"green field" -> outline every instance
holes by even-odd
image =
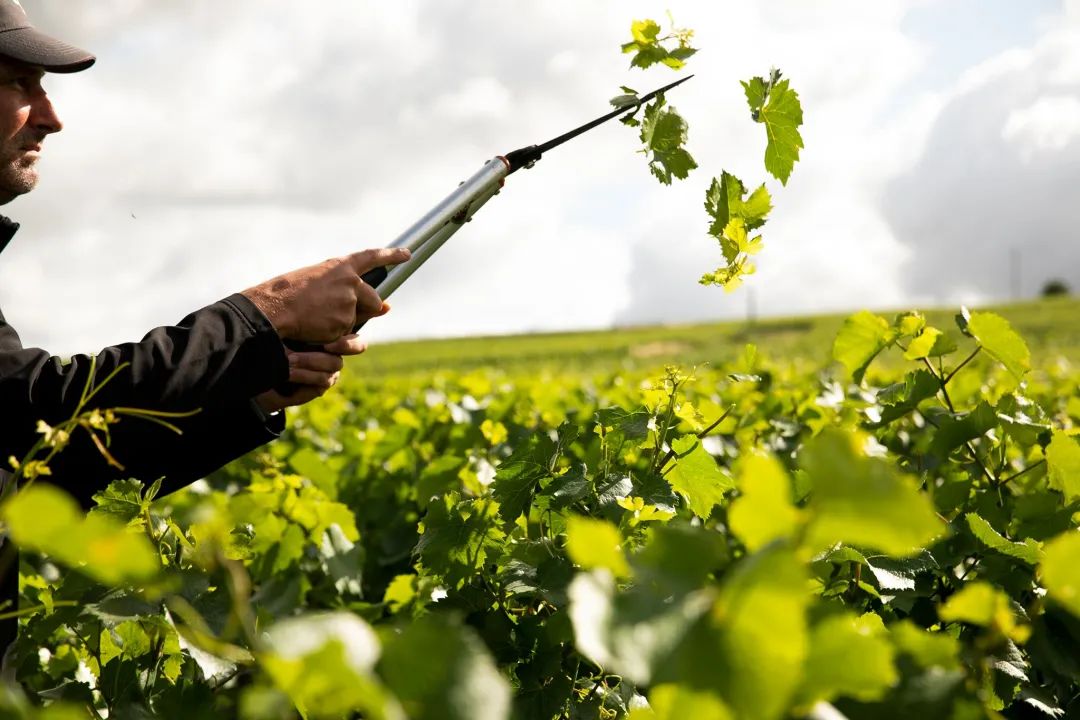
[[[405,374],[442,369],[468,369],[493,365],[505,370],[528,371],[545,368],[555,371],[578,369],[592,371],[646,369],[670,363],[689,366],[705,363],[727,363],[740,355],[748,342],[757,345],[759,350],[774,361],[800,361],[819,366],[828,363],[833,340],[847,314],[781,317],[761,320],[755,323],[738,322],[634,327],[616,330],[430,340],[376,344],[359,361],[365,374]],[[1070,362],[1080,361],[1080,299],[1056,298],[985,308],[1006,317],[1028,342],[1034,356],[1045,362],[1060,355]],[[957,308],[926,311],[928,323],[940,328],[956,328],[952,318]],[[892,317],[893,311],[878,311],[883,316]]]

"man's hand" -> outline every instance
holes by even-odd
[[[243,292],[266,316],[282,338],[323,344],[351,333],[358,323],[384,313],[384,304],[376,291],[361,280],[361,276],[374,268],[403,263],[412,256],[408,249],[386,249],[366,250],[287,273],[260,284]]]
[[[287,349],[290,371],[288,380],[296,386],[296,391],[286,396],[273,390],[262,393],[255,398],[256,403],[267,413],[273,413],[290,406],[301,405],[323,395],[338,381],[343,365],[343,356],[362,354],[366,349],[367,345],[354,334],[349,334],[323,346],[326,352],[295,352]],[[379,314],[385,314],[389,309],[389,305],[383,303]]]

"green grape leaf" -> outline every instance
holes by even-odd
[[[589,496],[591,489],[591,484],[587,474],[587,467],[582,463],[577,463],[564,473],[554,479],[537,492],[535,503],[536,507],[563,510]]]
[[[696,436],[685,436],[672,442],[671,447],[676,454],[675,466],[667,473],[666,478],[673,489],[685,498],[690,509],[694,514],[703,519],[708,519],[714,506],[722,502],[724,493],[735,488],[735,481],[718,466],[715,460],[704,448]]]
[[[357,616],[346,612],[334,612],[305,615],[280,621],[262,633],[268,649],[260,656],[260,663],[276,686],[288,696],[303,714],[316,714],[320,717],[339,716],[359,711],[366,717],[387,718],[389,708],[397,709],[372,672],[380,651],[378,639],[370,627]]]
[[[504,520],[511,522],[528,510],[535,490],[542,480],[551,477],[553,460],[556,450],[555,444],[545,435],[537,434],[532,436],[526,444],[519,446],[517,450],[498,467],[493,484],[493,495],[499,504],[499,511]]]
[[[115,481],[109,484],[107,488],[94,494],[92,498],[97,505],[93,509],[93,513],[107,515],[122,523],[128,523],[140,517],[142,513],[148,510],[153,496],[148,494],[148,498],[144,500],[142,493],[143,484],[137,480],[129,479]]]
[[[706,691],[697,691],[682,685],[666,684],[653,687],[649,693],[649,709],[633,709],[628,720],[685,720],[689,718],[696,720],[730,720],[734,717],[724,703],[713,693]]]
[[[871,423],[871,427],[883,427],[908,414],[917,408],[920,403],[935,396],[940,389],[940,383],[934,375],[926,370],[920,369],[906,375],[903,382],[888,386],[879,391],[876,399],[882,406],[880,416],[876,422]]]
[[[505,536],[499,526],[497,505],[487,498],[458,502],[456,494],[452,493],[432,501],[422,523],[421,535],[416,548],[426,567],[443,576],[453,585],[459,586],[474,575],[487,559],[489,553],[497,553]]]
[[[332,498],[336,497],[338,481],[340,476],[339,469],[332,466],[325,457],[311,447],[302,447],[292,454],[288,460],[290,466],[296,473],[309,479],[320,489]]]
[[[918,336],[911,341],[904,355],[905,359],[910,360],[918,360],[929,357],[943,334],[940,330],[932,327],[927,327]]]
[[[803,146],[803,141],[799,129],[803,121],[803,112],[797,93],[790,88],[788,79],[781,80],[779,71],[773,70],[768,80],[758,77],[742,82],[753,119],[766,125],[768,143],[765,154],[765,164],[767,171],[786,185]]]
[[[845,321],[834,342],[832,354],[833,358],[845,366],[856,383],[861,383],[869,365],[878,354],[893,344],[896,339],[896,332],[885,319],[867,311],[862,311],[849,317]]]
[[[1052,439],[1046,449],[1046,457],[1048,468],[1050,487],[1061,492],[1065,497],[1066,502],[1071,503],[1080,497],[1080,447],[1074,438],[1063,432],[1055,430],[1052,434]]]
[[[916,577],[921,573],[940,571],[940,567],[928,551],[923,550],[919,553],[910,557],[902,558],[893,558],[885,556],[873,555],[867,557],[866,562],[881,590],[914,590],[916,586]]]
[[[1029,538],[1022,543],[1013,542],[1008,540],[997,532],[988,522],[976,513],[966,513],[965,519],[973,535],[983,544],[998,552],[1020,560],[1031,565],[1037,565],[1042,559],[1042,544]]]
[[[902,337],[914,337],[920,334],[926,327],[926,322],[925,318],[921,313],[914,311],[910,311],[898,315],[894,322],[894,326]]]
[[[706,285],[713,284],[724,286],[725,291],[732,291],[741,285],[743,276],[753,274],[756,269],[749,258],[760,251],[762,245],[761,236],[750,237],[748,233],[762,226],[772,208],[771,198],[763,184],[748,197],[744,197],[747,191],[741,181],[725,171],[720,180],[714,178],[706,193],[705,208],[711,219],[709,233],[719,240],[726,264],[713,272],[703,275],[699,282]]]
[[[910,621],[904,620],[889,626],[893,641],[898,653],[909,656],[920,666],[924,668],[936,667],[950,669],[959,668],[958,656],[959,646],[955,638],[943,632],[933,632],[922,629]]]
[[[961,590],[949,597],[939,610],[939,618],[945,622],[964,622],[985,627],[997,627],[1005,633],[1011,632],[1016,623],[1009,598],[1002,590],[986,582],[978,581],[966,584]]]
[[[706,581],[710,573],[728,564],[728,552],[725,539],[717,533],[703,533],[694,528],[681,525],[669,524],[651,526],[648,531],[646,544],[634,557],[635,576],[640,577],[650,576],[674,592],[688,593],[701,587]]]
[[[969,332],[986,352],[1001,363],[1019,380],[1031,369],[1030,352],[1025,342],[1004,318],[990,312],[977,312],[971,314],[967,326]]]
[[[622,537],[616,527],[607,521],[588,518],[574,515],[569,518],[567,524],[567,553],[572,561],[586,570],[605,568],[618,577],[627,577],[631,573],[621,546]]]
[[[640,138],[646,151],[651,154],[649,162],[650,170],[662,184],[671,184],[673,178],[686,179],[690,171],[698,167],[695,160],[684,148],[688,134],[688,124],[673,108],[666,107],[662,98],[657,98],[645,108],[641,127]]]
[[[667,668],[670,677],[703,690],[712,689],[720,696],[736,717],[751,720],[776,720],[785,716],[798,687],[809,650],[809,643],[805,612],[810,598],[806,588],[807,579],[803,565],[789,549],[777,543],[749,556],[736,565],[728,575],[711,613],[689,633]]]
[[[944,523],[936,514],[929,498],[917,490],[912,478],[902,474],[890,461],[866,455],[867,435],[828,429],[806,444],[799,458],[813,485],[810,503],[811,520],[805,540],[811,549],[827,548],[837,543],[877,549],[891,556],[904,556],[916,553],[944,533]]]
[[[711,596],[701,592],[674,596],[663,584],[641,583],[619,592],[611,572],[601,569],[577,574],[569,586],[569,614],[573,627],[575,644],[583,655],[602,667],[640,684],[649,684],[657,674],[664,672],[678,652],[679,645],[693,628],[695,622],[709,611]]]
[[[998,418],[1004,430],[1014,439],[1026,446],[1036,445],[1044,434],[1050,435],[1051,423],[1049,418],[1039,404],[1021,395],[1008,394],[1002,397],[999,401],[995,409]]]
[[[631,28],[632,40],[622,45],[621,49],[624,54],[634,53],[630,66],[645,69],[659,63],[676,70],[682,69],[687,59],[698,52],[688,44],[694,32],[689,30],[673,29],[668,37],[660,37],[660,25],[651,19],[633,21]],[[676,41],[678,45],[669,49],[663,43]]]
[[[747,456],[741,463],[738,475],[741,494],[732,504],[728,516],[732,532],[739,537],[752,553],[776,539],[790,537],[798,524],[799,514],[792,501],[790,481],[781,464],[773,457],[755,453]]]
[[[747,197],[745,186],[736,176],[724,171],[719,180],[714,177],[706,193],[705,206],[706,211],[712,219],[708,232],[715,237],[721,237],[729,222],[734,218],[741,218],[746,229],[751,231],[765,224],[768,215],[772,209],[771,196],[763,184]]]
[[[810,636],[810,650],[805,662],[803,680],[799,692],[800,701],[809,704],[844,696],[866,701],[879,700],[899,678],[893,662],[894,650],[887,632],[879,616],[869,613],[859,617],[847,613],[826,617],[812,629]]]
[[[383,655],[378,664],[379,674],[400,702],[406,716],[415,720],[505,720],[510,717],[511,690],[480,639],[471,628],[442,615],[428,615],[398,631],[384,633]]]
[[[394,577],[385,590],[382,602],[389,608],[392,613],[396,613],[412,604],[417,598],[419,579],[418,575],[399,575]]]
[[[962,415],[948,415],[939,420],[939,424],[933,439],[931,450],[934,454],[944,457],[967,442],[981,437],[997,426],[999,421],[996,413],[990,405],[984,401],[979,403],[973,411]]]
[[[157,554],[144,534],[129,531],[109,514],[83,515],[74,499],[56,487],[36,482],[7,500],[0,509],[0,517],[6,524],[9,535],[20,548],[41,552],[103,583],[113,585],[131,582],[146,582],[159,575],[161,567]]]
[[[151,639],[138,620],[130,620],[102,630],[100,641],[101,663],[105,665],[115,658],[135,660],[151,651]]]
[[[1080,563],[1076,562],[1080,555],[1080,532],[1070,530],[1054,539],[1045,546],[1041,570],[1042,582],[1051,598],[1080,618]]]

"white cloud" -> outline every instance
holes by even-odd
[[[506,118],[511,110],[511,95],[507,88],[493,77],[474,77],[467,80],[454,92],[441,95],[435,99],[432,105],[434,117],[458,121],[465,121],[485,118],[490,119]]]
[[[1080,98],[1073,96],[1053,95],[1041,97],[1028,106],[1010,111],[1002,131],[1002,137],[1016,147],[1026,162],[1031,162],[1038,154],[1062,151],[1080,136]]]
[[[912,167],[887,184],[881,203],[892,230],[912,251],[903,269],[904,290],[913,296],[933,298],[938,303],[1008,298],[1017,289],[1022,295],[1033,296],[1048,279],[1061,278],[1080,286],[1080,248],[1072,241],[1079,216],[1070,194],[1080,180],[1080,79],[1079,16],[1065,15],[1031,47],[1010,49],[968,71],[945,97]]]

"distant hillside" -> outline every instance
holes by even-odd
[[[847,314],[766,319],[750,325],[743,322],[641,327],[603,331],[431,340],[376,344],[357,362],[363,363],[365,373],[398,374],[442,368],[457,369],[493,364],[512,370],[528,371],[542,368],[591,370],[616,364],[628,368],[658,366],[668,362],[686,365],[708,362],[723,363],[735,358],[748,342],[756,344],[761,352],[776,360],[784,358],[822,364],[829,360],[833,338]],[[1071,362],[1080,362],[1080,299],[1056,298],[987,308],[1004,315],[1028,342],[1037,362],[1060,356]],[[953,317],[959,308],[926,311],[930,324],[956,332]],[[890,318],[896,311],[878,313]]]

